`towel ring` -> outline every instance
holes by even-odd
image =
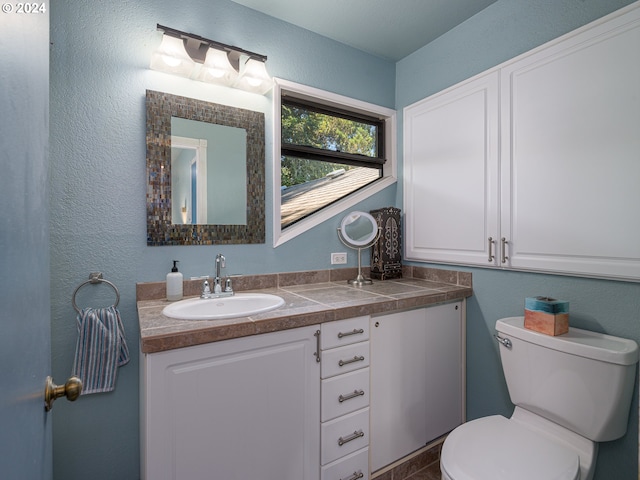
[[[104,279],[102,273],[99,272],[95,273],[91,273],[88,280],[82,283],[77,287],[73,293],[72,298],[72,304],[77,313],[81,313],[81,310],[76,303],[76,295],[79,290],[84,286],[88,284],[106,283],[114,289],[116,296],[116,300],[113,306],[114,308],[118,306],[120,299],[120,295],[117,287],[113,283],[109,281]]]

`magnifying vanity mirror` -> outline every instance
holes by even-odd
[[[364,277],[362,274],[361,261],[361,251],[374,245],[380,235],[381,230],[373,216],[368,213],[359,211],[354,211],[346,215],[342,220],[338,231],[338,235],[343,244],[350,248],[358,250],[358,274],[356,278],[347,282],[350,284],[358,286],[371,284],[372,280]]]
[[[147,244],[151,246],[160,245],[193,245],[265,243],[265,126],[263,113],[148,90],[146,96],[147,120]]]

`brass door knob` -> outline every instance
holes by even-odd
[[[51,376],[48,376],[46,380],[45,393],[45,410],[50,411],[53,406],[53,402],[58,398],[66,396],[69,401],[75,401],[80,396],[82,389],[82,382],[79,377],[74,376],[70,377],[64,385],[60,386],[54,384]]]

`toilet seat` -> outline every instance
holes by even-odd
[[[567,446],[539,433],[533,431],[519,422],[497,415],[482,418],[463,424],[450,433],[443,446],[441,457],[441,469],[446,479],[454,480],[580,480],[580,462],[578,453]]]

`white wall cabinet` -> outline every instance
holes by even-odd
[[[635,4],[449,89],[407,107],[404,112],[405,138],[405,205],[407,234],[405,258],[416,260],[469,264],[625,279],[640,279],[640,146],[640,61],[640,7]]]
[[[498,217],[499,208],[498,203],[499,76],[497,72],[490,72],[404,109],[404,205],[406,216],[406,258],[416,260],[429,260],[467,264],[487,264],[490,253],[489,236],[497,237],[499,228]]]
[[[141,356],[142,372],[143,478],[150,480],[218,479],[233,480],[261,479],[314,480],[319,479],[320,423],[320,364],[315,360],[317,326],[296,329],[224,341]]]
[[[372,473],[423,447],[429,442],[452,430],[464,421],[464,323],[463,302],[457,302],[371,318],[371,432],[370,451]]]

